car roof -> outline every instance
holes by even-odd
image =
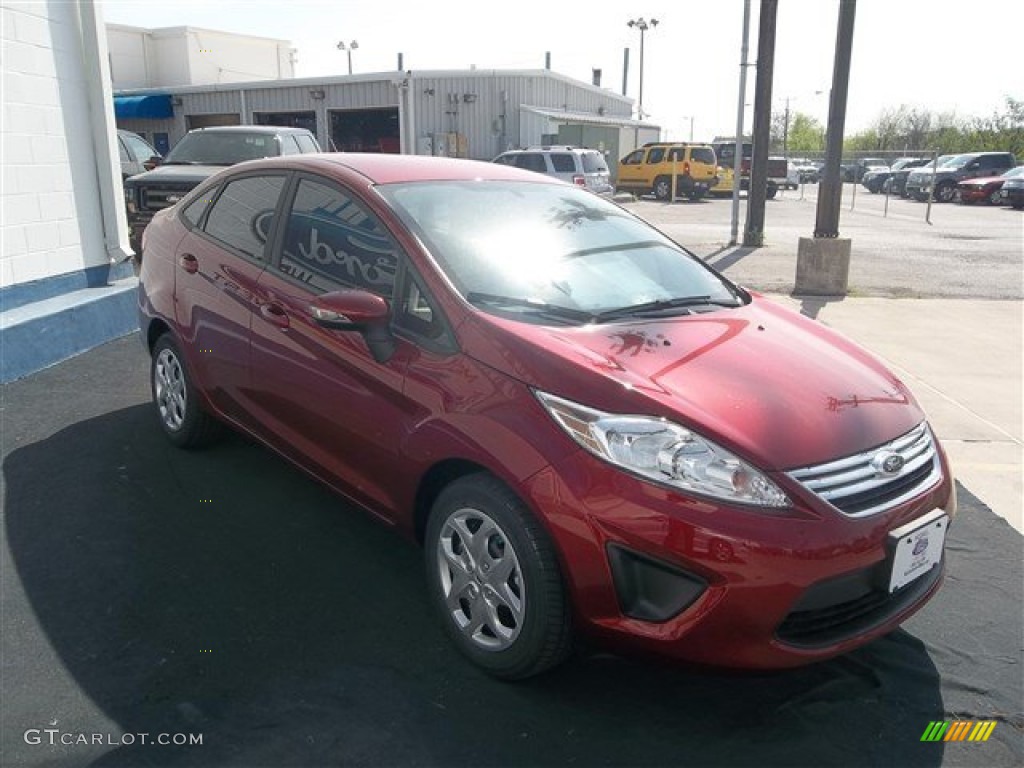
[[[235,169],[262,167],[286,168],[292,170],[308,170],[329,174],[332,170],[345,169],[355,172],[375,184],[423,181],[512,180],[554,184],[561,183],[545,175],[496,163],[472,160],[426,156],[368,153],[315,153],[254,160],[234,166]]]
[[[213,126],[193,129],[188,133],[197,133],[201,132],[208,133],[220,132],[231,133],[235,132],[272,134],[274,135],[284,133],[298,133],[307,134],[311,132],[306,129],[282,126],[248,125],[235,125],[233,126]]]

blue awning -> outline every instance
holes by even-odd
[[[129,96],[114,96],[115,116],[120,119],[138,118],[145,119],[160,119],[173,117],[173,113],[170,94],[153,94],[151,95]]]

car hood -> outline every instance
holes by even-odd
[[[823,325],[757,296],[750,305],[741,308],[673,318],[573,327],[536,326],[475,312],[459,327],[460,342],[466,354],[531,386],[612,413],[658,415],[695,429],[765,469],[778,470],[811,465],[870,449],[911,430],[925,416],[903,383],[870,354]]]
[[[963,181],[961,181],[959,185],[978,186],[983,186],[994,183],[1001,183],[1005,181],[1001,176],[992,176],[990,177],[978,177]]]
[[[227,167],[222,165],[162,165],[150,171],[130,177],[127,181],[133,185],[165,182],[172,183],[187,183],[198,184],[211,176]]]

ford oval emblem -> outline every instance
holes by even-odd
[[[925,552],[928,548],[929,544],[927,536],[922,536],[915,544],[911,553],[915,556],[919,555]]]
[[[904,458],[900,454],[890,451],[882,451],[875,455],[871,462],[872,467],[875,469],[876,473],[887,476],[897,476],[903,469],[905,462]]]

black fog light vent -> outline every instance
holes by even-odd
[[[629,617],[651,622],[664,622],[676,616],[694,603],[707,588],[708,584],[704,579],[663,562],[649,558],[611,544],[607,549],[614,583],[622,612]]]

